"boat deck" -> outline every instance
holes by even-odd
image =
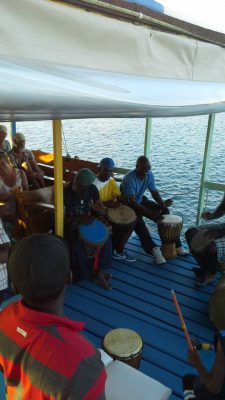
[[[196,289],[194,285],[194,278],[191,270],[195,262],[192,256],[180,257],[167,263],[163,266],[155,266],[152,256],[147,256],[143,251],[137,238],[133,236],[127,244],[128,251],[136,256],[137,261],[132,263],[113,260],[112,275],[113,291],[106,291],[91,282],[86,281],[71,285],[67,289],[65,299],[65,314],[72,319],[86,321],[85,335],[96,345],[100,347],[103,336],[111,329],[121,327],[133,329],[141,335],[144,343],[143,355],[141,363],[140,370],[171,388],[173,392],[171,399],[177,400],[182,398],[182,375],[195,371],[188,364],[186,360],[187,354],[187,347],[171,297],[170,289],[174,289],[181,307],[190,334],[204,341],[209,342],[213,340],[214,329],[208,317],[207,308],[210,297],[215,287],[215,282],[206,288]],[[212,363],[213,352],[202,352],[203,359],[209,367]]]
[[[194,285],[194,278],[191,270],[195,262],[192,256],[180,257],[160,267],[154,265],[152,257],[145,255],[137,238],[133,236],[127,245],[129,252],[136,256],[137,262],[131,263],[114,260],[112,270],[113,277],[112,281],[113,291],[106,291],[90,282],[84,281],[78,284],[68,287],[65,299],[65,313],[69,318],[84,320],[86,324],[85,333],[96,346],[101,346],[101,341],[106,332],[112,329],[121,327],[133,329],[140,334],[144,342],[143,356],[140,368],[141,371],[165,384],[173,389],[172,400],[182,399],[182,375],[194,371],[186,361],[187,353],[187,347],[171,297],[170,288],[175,290],[190,334],[205,342],[212,342],[214,330],[207,313],[207,308],[210,297],[216,284],[212,284],[206,288],[196,289]],[[206,363],[210,365],[214,355],[209,352],[201,352]]]

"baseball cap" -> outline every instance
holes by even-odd
[[[110,157],[106,157],[101,160],[99,166],[100,164],[100,167],[111,169],[113,169],[115,167],[115,163],[114,163],[113,159],[109,158]]]
[[[87,186],[92,184],[94,181],[96,177],[94,173],[89,169],[88,168],[84,168],[79,170],[75,178],[75,182],[81,185]]]
[[[13,284],[25,299],[44,299],[59,292],[65,285],[68,278],[70,267],[70,263],[69,252],[66,244],[63,239],[57,236],[49,234],[34,234],[20,240],[11,247],[8,260],[8,268]]]

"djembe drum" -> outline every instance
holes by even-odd
[[[158,232],[162,242],[162,246],[161,247],[162,253],[166,260],[167,259],[172,259],[176,258],[177,254],[176,247],[176,243],[179,239],[183,223],[181,217],[176,215],[166,214],[168,215],[163,215],[163,219],[158,223]]]
[[[225,275],[223,274],[219,282],[216,287],[214,292],[209,302],[208,310],[210,319],[217,329],[221,330],[225,329],[225,305],[224,307],[225,301]]]
[[[102,222],[98,220],[93,220],[91,223],[87,224],[81,224],[79,227],[79,237],[85,251],[87,255],[87,257],[92,257],[95,259],[94,264],[94,268],[95,272],[98,269],[100,252],[103,245],[105,244],[109,237],[109,231],[106,225]]]
[[[105,352],[111,356],[114,360],[118,360],[123,362],[137,369],[138,369],[141,361],[143,346],[143,342],[139,334],[132,330],[123,328],[115,329],[108,332],[104,337],[102,341],[102,347]]]
[[[136,219],[136,215],[133,209],[125,205],[121,204],[118,207],[114,208],[107,208],[107,213],[109,221],[113,224],[118,225],[124,226],[133,224],[134,223]]]

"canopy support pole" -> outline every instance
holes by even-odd
[[[62,139],[61,120],[52,120],[53,132],[53,138],[54,160],[54,183],[55,205],[55,233],[58,235],[63,236],[64,217],[63,210],[64,212],[63,203],[63,178],[62,155]]]
[[[16,132],[16,121],[12,121],[10,124],[10,129],[9,140],[11,144],[12,146],[13,144],[13,137],[15,136]]]
[[[146,117],[145,131],[144,148],[144,155],[147,157],[149,157],[150,153],[151,135],[152,125],[152,119],[148,117],[147,119]]]
[[[206,186],[205,186],[208,174],[208,169],[211,150],[212,140],[214,128],[215,118],[215,114],[210,114],[208,120],[208,124],[206,138],[203,161],[201,179],[199,195],[197,214],[197,218],[196,220],[197,226],[200,222],[201,216],[203,210],[205,195]]]

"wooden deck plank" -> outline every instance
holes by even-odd
[[[170,289],[174,288],[181,306],[190,333],[201,340],[208,341],[213,341],[214,328],[209,320],[207,307],[210,297],[214,290],[215,283],[206,288],[196,289],[194,283],[194,275],[191,269],[196,264],[192,256],[184,257],[179,257],[175,260],[167,262],[165,266],[156,266],[152,257],[144,253],[136,237],[132,237],[126,247],[131,254],[136,256],[137,261],[133,263],[114,260],[112,268],[113,279],[112,280],[113,290],[109,292],[102,289],[91,282],[83,281],[76,285],[71,285],[67,290],[65,302],[65,309],[70,317],[79,317],[86,322],[85,332],[98,347],[105,333],[111,329],[118,327],[127,327],[135,330],[142,336],[144,343],[143,357],[140,369],[145,373],[160,381],[174,390],[170,400],[177,400],[182,398],[182,375],[193,371],[186,361],[186,345],[176,312],[171,299]],[[213,353],[203,354],[208,369],[212,363]]]
[[[66,316],[75,320],[85,320],[85,334],[96,346],[100,347],[103,336],[111,329],[121,327],[133,329],[140,334],[144,342],[143,355],[140,370],[173,389],[173,393],[170,400],[182,400],[182,375],[195,371],[188,364],[186,360],[187,347],[173,303],[171,299],[170,288],[175,290],[190,333],[200,339],[209,342],[213,340],[214,329],[208,317],[208,304],[215,287],[215,283],[210,285],[206,288],[196,289],[194,285],[194,275],[192,271],[195,261],[192,256],[182,257],[169,261],[163,266],[156,266],[152,257],[144,253],[136,237],[132,237],[126,247],[138,260],[133,263],[113,260],[112,271],[113,276],[112,283],[113,287],[112,291],[106,291],[90,281],[83,281],[76,284],[69,285],[66,291],[64,312]],[[209,352],[201,352],[205,363],[208,368],[212,365],[213,353]]]

